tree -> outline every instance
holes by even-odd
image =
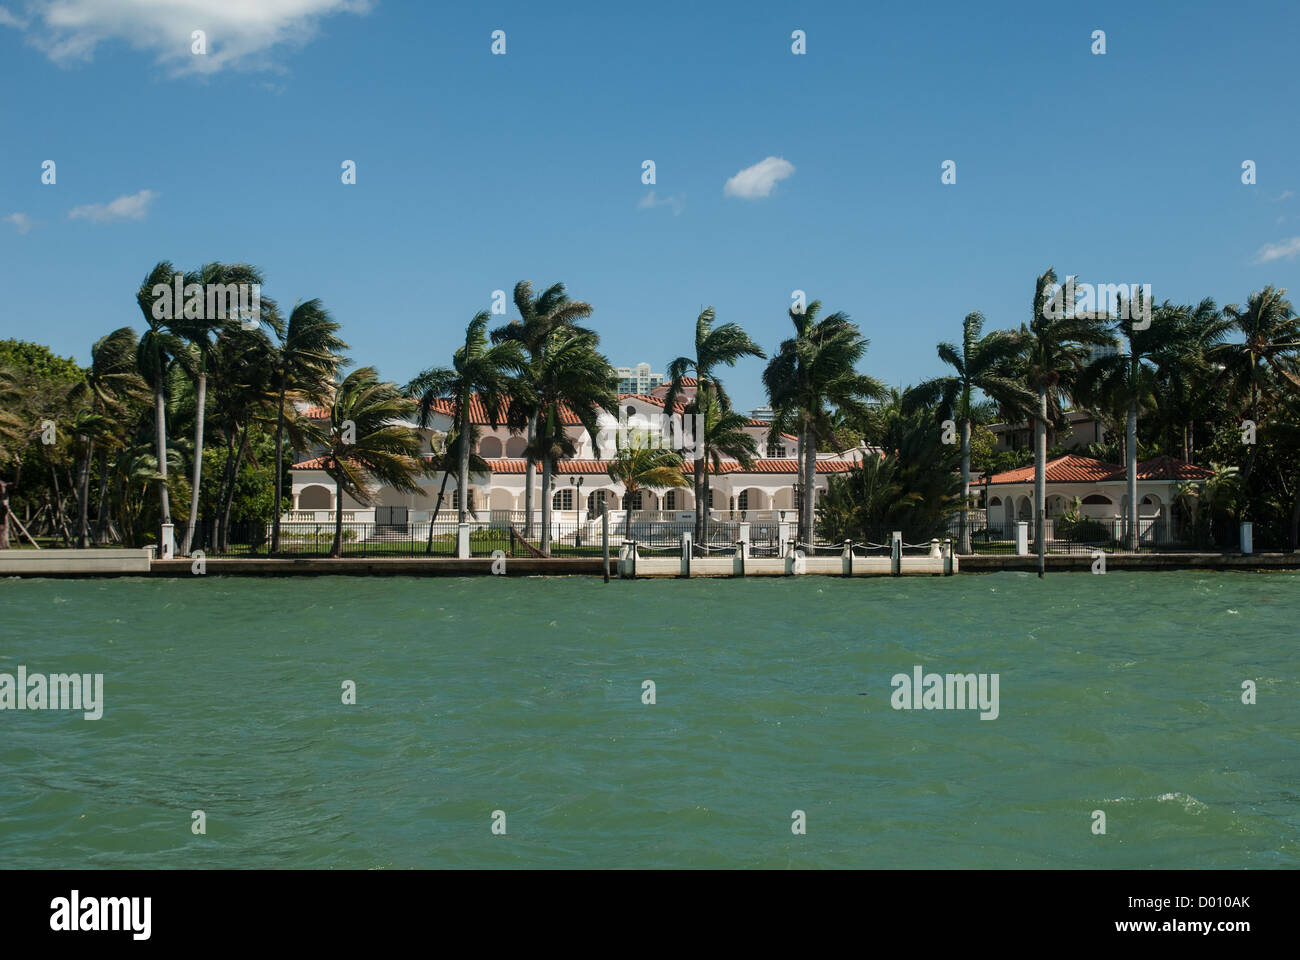
[[[537,410],[535,439],[531,449],[542,464],[542,519],[541,552],[549,556],[552,538],[551,517],[552,513],[551,486],[556,461],[576,455],[576,445],[566,430],[566,413],[573,415],[592,439],[595,457],[600,458],[598,411],[603,410],[613,418],[617,414],[617,381],[609,361],[597,351],[598,337],[592,332],[579,332],[561,327],[553,330],[545,345],[539,361],[528,366],[527,381],[516,380],[517,393],[524,408]]]
[[[750,424],[748,418],[724,406],[718,392],[710,390],[702,395],[697,392],[695,399],[686,408],[687,414],[700,414],[703,419],[703,437],[695,439],[704,452],[703,456],[693,461],[691,465],[702,500],[697,500],[697,517],[711,509],[710,472],[723,472],[723,457],[739,462],[743,469],[752,471],[758,452],[757,442],[745,428]],[[707,541],[707,525],[703,533]]]
[[[783,342],[763,373],[763,381],[774,413],[768,440],[774,440],[782,433],[798,429],[802,496],[799,521],[799,542],[812,544],[814,533],[814,503],[816,460],[820,440],[838,447],[837,413],[855,422],[866,422],[870,417],[869,401],[884,397],[885,387],[879,380],[859,373],[856,368],[865,355],[869,342],[845,312],[835,312],[818,321],[821,303],[812,300],[802,312],[792,307],[788,312],[796,334]]]
[[[1034,497],[1035,533],[1039,577],[1045,573],[1045,481],[1048,423],[1061,421],[1063,399],[1071,398],[1076,375],[1089,361],[1090,347],[1112,345],[1113,341],[1103,320],[1092,312],[1077,312],[1077,301],[1065,294],[1074,287],[1069,277],[1064,289],[1057,287],[1055,270],[1050,268],[1036,280],[1031,321],[1020,329],[1024,348],[1018,369],[1025,383],[1037,396],[1036,410],[1032,419],[1035,432],[1035,474]]]
[[[477,393],[486,411],[490,424],[495,428],[502,419],[514,377],[526,367],[520,342],[508,340],[490,347],[486,331],[490,314],[481,310],[472,319],[467,327],[464,345],[455,351],[452,368],[435,367],[425,370],[407,385],[406,390],[418,395],[418,423],[421,428],[428,428],[438,402],[451,399],[457,438],[471,436],[472,400]],[[458,441],[458,523],[466,522],[471,450],[470,443]]]
[[[530,281],[520,281],[514,288],[513,299],[521,318],[492,331],[493,343],[517,342],[527,357],[528,367],[518,378],[529,385],[512,396],[508,411],[508,424],[512,430],[526,434],[524,507],[525,511],[525,536],[531,536],[534,512],[533,507],[534,476],[536,467],[537,427],[540,410],[534,406],[529,406],[523,397],[535,397],[539,394],[537,368],[541,362],[551,335],[558,330],[565,329],[575,333],[592,333],[576,322],[590,316],[593,308],[587,302],[569,300],[563,283],[556,283],[534,298]]]
[[[274,302],[264,299],[261,303],[261,315],[255,318],[223,317],[207,314],[206,305],[192,317],[189,310],[173,310],[178,314],[171,322],[171,329],[191,347],[192,355],[185,367],[195,385],[194,447],[192,461],[190,510],[180,552],[185,556],[190,553],[198,517],[205,430],[208,364],[215,338],[236,322],[266,323],[273,331],[278,324]],[[263,277],[259,269],[245,263],[229,264],[211,262],[200,267],[197,271],[187,272],[184,279],[185,289],[196,284],[202,292],[209,285],[262,285]]]
[[[160,525],[171,524],[171,517],[167,478],[165,399],[164,388],[170,363],[184,351],[184,342],[173,331],[162,307],[161,298],[155,291],[160,286],[170,290],[176,271],[170,261],[160,261],[145,279],[137,292],[136,299],[146,324],[146,331],[139,343],[137,354],[137,371],[154,391],[155,443],[158,476],[157,483]],[[170,303],[170,293],[166,302]]]
[[[422,460],[420,433],[404,423],[415,413],[415,405],[392,383],[379,381],[375,367],[361,367],[351,372],[334,390],[330,413],[330,434],[316,437],[325,447],[322,457],[325,471],[336,483],[335,535],[331,551],[331,558],[341,558],[343,499],[345,493],[362,505],[373,501],[371,484],[387,485],[404,492],[419,492],[420,487],[414,478],[427,470]]]
[[[280,548],[280,525],[283,482],[283,450],[287,398],[299,399],[325,406],[328,402],[328,392],[341,366],[348,361],[342,354],[348,345],[337,335],[340,327],[317,297],[295,305],[283,330],[276,330],[278,342],[273,355],[278,393],[276,410],[275,459],[275,488],[270,553],[278,553]]]
[[[701,311],[696,320],[693,355],[676,357],[668,366],[670,384],[665,399],[665,412],[670,415],[676,412],[678,399],[682,396],[687,376],[693,374],[697,381],[695,412],[707,411],[715,398],[720,413],[730,410],[730,400],[716,372],[722,366],[734,366],[737,361],[748,356],[762,359],[766,356],[737,323],[730,322],[714,327],[715,311],[711,306]],[[694,460],[695,538],[701,543],[706,536],[705,519],[708,515],[707,486],[707,467],[699,470],[699,464],[710,456],[707,428],[699,459]]]
[[[644,431],[630,431],[626,444],[616,442],[617,451],[614,459],[606,469],[610,479],[623,484],[628,501],[625,524],[630,532],[633,497],[642,489],[658,490],[689,487],[683,472],[683,457],[674,451],[653,445],[653,438]]]
[[[908,392],[905,403],[908,409],[938,404],[943,413],[956,419],[961,425],[961,458],[963,510],[960,519],[958,553],[971,554],[968,513],[970,498],[971,440],[976,410],[975,392],[979,391],[991,399],[1011,419],[1019,420],[1029,414],[1035,397],[1015,379],[1014,361],[1024,348],[1021,336],[1015,332],[997,330],[980,337],[985,319],[980,312],[971,312],[963,320],[963,337],[960,347],[944,341],[938,345],[938,357],[955,370],[955,375],[937,377],[922,383]]]
[[[88,540],[89,482],[96,438],[110,443],[114,433],[114,423],[122,419],[130,402],[141,400],[147,393],[147,388],[137,373],[136,361],[139,339],[134,330],[123,326],[95,342],[91,349],[91,363],[82,380],[69,391],[68,401],[70,405],[85,404],[92,419],[82,421],[82,428],[75,428],[83,447],[78,466],[78,507],[77,548],[85,548]]]
[[[1300,370],[1297,366],[1297,352],[1300,348],[1300,320],[1286,296],[1286,290],[1267,286],[1263,290],[1252,293],[1244,309],[1235,304],[1226,306],[1223,312],[1233,331],[1243,336],[1243,342],[1221,343],[1210,352],[1224,367],[1223,373],[1235,398],[1249,395],[1250,420],[1257,425],[1261,422],[1260,399],[1275,395],[1282,381],[1288,382],[1293,387],[1300,387]],[[1243,516],[1250,510],[1250,486],[1256,451],[1252,445],[1240,474],[1240,485],[1244,495]]]

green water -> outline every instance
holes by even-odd
[[[104,673],[104,718],[50,711],[0,711],[0,867],[860,867],[1300,867],[1300,706],[1295,647],[1300,577],[1294,574],[1118,573],[1037,578],[1022,574],[844,581],[830,578],[616,582],[571,578],[0,581],[0,671]],[[918,664],[928,671],[999,673],[1000,717],[986,721],[970,710],[894,711],[889,678]],[[1241,681],[1257,682],[1258,703],[1241,704]],[[206,812],[207,835],[191,833],[191,811]],[[357,705],[342,704],[342,681],[356,681]],[[792,811],[806,812],[807,835],[792,834]],[[642,681],[655,681],[657,704],[642,704]],[[1106,812],[1106,835],[1092,834],[1093,810]],[[495,810],[506,813],[506,835],[490,831]]]

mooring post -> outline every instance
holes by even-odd
[[[946,538],[943,544],[943,555],[944,559],[943,566],[943,572],[945,576],[953,576],[953,543],[951,538]]]
[[[891,575],[896,576],[901,576],[902,544],[902,535],[900,531],[893,531],[891,539]]]
[[[843,541],[842,557],[843,565],[843,575],[850,578],[853,574],[853,564],[852,541],[848,539]]]
[[[681,536],[681,575],[689,579],[691,575],[692,535],[691,531],[684,531]]]
[[[741,577],[745,577],[745,557],[746,545],[744,541],[736,541],[735,546],[735,555],[733,563],[733,570],[734,574]]]

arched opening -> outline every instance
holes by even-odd
[[[510,458],[519,458],[524,456],[527,443],[526,438],[522,436],[512,436],[507,441],[505,447],[505,455]]]
[[[328,488],[321,485],[312,485],[304,488],[300,493],[298,500],[298,509],[306,510],[327,509],[332,508],[332,493]]]
[[[553,494],[552,505],[552,510],[566,510],[570,511],[574,509],[574,492],[571,487],[558,490]]]
[[[1113,506],[1113,501],[1101,494],[1092,494],[1082,499],[1081,503],[1085,505],[1098,505]]]
[[[587,509],[588,513],[596,516],[600,515],[603,511],[604,506],[608,501],[612,492],[604,489],[590,492],[587,499]]]
[[[511,491],[501,488],[491,489],[489,502],[491,511],[512,511],[515,507],[515,498]]]
[[[480,456],[485,459],[496,459],[502,457],[503,449],[502,443],[500,439],[495,437],[486,437],[480,442],[478,451]]]

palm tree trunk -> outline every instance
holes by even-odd
[[[545,556],[550,557],[551,535],[551,500],[552,466],[551,457],[544,454],[542,458],[542,486],[541,490],[542,504],[542,514],[541,551]]]
[[[1134,400],[1129,406],[1126,427],[1126,456],[1128,507],[1126,546],[1131,551],[1137,551],[1140,535],[1138,503],[1136,497],[1137,485],[1137,404]]]
[[[336,481],[335,534],[330,556],[335,559],[341,558],[342,542],[342,500],[343,492],[341,479]]]
[[[93,537],[96,544],[102,544],[107,521],[106,508],[106,499],[108,483],[108,451],[106,445],[100,454],[100,482],[97,503],[97,518]]]
[[[155,431],[157,464],[160,477],[158,482],[160,511],[160,524],[170,524],[171,520],[167,479],[165,408],[162,375],[160,372],[155,388]]]
[[[10,549],[9,521],[9,510],[8,487],[5,481],[0,480],[0,550]]]
[[[814,543],[814,490],[817,442],[816,431],[806,424],[804,433],[805,439],[804,460],[802,466],[802,476],[803,498],[801,505],[800,526],[800,541],[810,546]]]
[[[444,462],[442,471],[443,475],[435,505],[430,522],[429,532],[426,545],[426,554],[431,554],[434,533],[434,529],[444,498],[449,473]]]
[[[1035,420],[1035,459],[1034,506],[1036,551],[1038,560],[1038,576],[1043,578],[1045,571],[1045,479],[1047,440],[1047,423],[1048,409],[1046,388],[1041,386],[1038,390],[1038,414]]]
[[[459,438],[458,489],[458,523],[464,524],[467,518],[469,475],[469,412],[467,403],[463,408],[462,421],[460,425],[461,433]]]
[[[532,451],[536,436],[537,414],[530,417],[527,432],[528,452],[526,456],[525,483],[524,499],[525,521],[524,529],[525,537],[531,537],[533,524],[534,484],[536,461]]]
[[[707,501],[705,473],[707,462],[707,456],[695,460],[692,467],[695,502],[695,530],[694,534],[695,542],[705,544],[706,533]]]
[[[186,531],[181,551],[182,555],[189,556],[198,517],[205,421],[206,388],[207,382],[206,371],[199,370],[196,391],[196,413],[194,455],[191,484],[192,484],[190,508]]]
[[[972,423],[969,418],[963,421],[961,473],[962,473],[963,509],[960,519],[959,541],[958,552],[964,555],[968,555],[972,552],[971,548],[968,515],[970,500],[970,454]],[[986,508],[986,526],[987,524],[987,506]]]
[[[283,492],[283,471],[282,467],[284,412],[284,407],[286,392],[286,383],[282,375],[282,380],[277,411],[277,424],[275,442],[275,488],[273,508],[272,533],[269,553],[274,556],[278,554],[280,546],[281,519],[281,503]]]
[[[232,476],[221,517],[221,532],[220,543],[222,551],[228,551],[229,547],[230,525],[230,517],[236,492],[238,474],[247,446],[247,438],[250,424],[246,423],[243,428],[235,454]]]
[[[89,483],[90,467],[93,457],[93,438],[85,436],[86,452],[80,468],[78,486],[79,512],[77,545],[78,549],[83,549],[87,546],[88,532]]]

